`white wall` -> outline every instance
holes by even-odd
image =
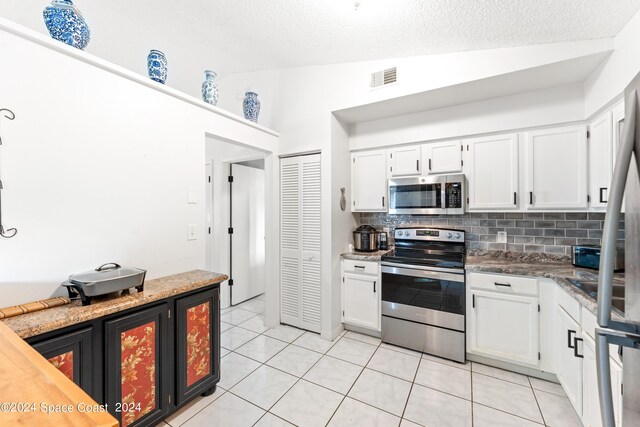
[[[479,134],[550,125],[584,120],[584,93],[583,84],[577,83],[553,88],[438,109],[384,119],[358,123],[351,126],[350,133],[350,148],[354,150],[399,144],[428,141]]]
[[[3,184],[3,220],[7,226],[18,227],[19,234],[11,240],[0,239],[0,307],[49,297],[69,275],[111,261],[147,269],[148,279],[205,267],[205,135],[209,134],[255,146],[265,151],[277,151],[277,134],[230,117],[225,113],[171,89],[165,88],[118,67],[0,19],[0,52],[5,59],[0,70],[0,107],[11,108],[16,114],[16,121],[2,123],[3,145],[0,149]],[[187,224],[197,224],[198,240],[187,241]],[[197,189],[198,204],[187,204],[187,189]]]
[[[590,76],[585,83],[586,97],[585,105],[586,115],[590,117],[598,113],[605,105],[609,104],[617,98],[640,70],[640,12],[635,15],[615,38],[615,49],[607,61]]]

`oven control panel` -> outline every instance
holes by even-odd
[[[456,242],[464,242],[465,238],[464,231],[447,229],[425,228],[397,228],[394,235],[396,240],[418,240],[433,241]]]

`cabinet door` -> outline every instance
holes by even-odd
[[[208,391],[213,388],[220,378],[220,320],[219,289],[216,288],[190,296],[181,298],[176,301],[176,348],[177,352],[176,375],[176,404],[179,405],[193,397]]]
[[[607,203],[609,186],[611,181],[613,160],[612,159],[613,148],[612,139],[613,134],[612,125],[612,113],[609,111],[598,118],[590,125],[589,152],[589,166],[591,206],[598,208],[606,208]]]
[[[352,211],[387,211],[387,159],[386,150],[378,150],[374,151],[352,153],[352,192],[353,198]]]
[[[343,278],[343,322],[356,326],[359,326],[380,331],[380,284],[377,277],[371,276],[344,273]]]
[[[585,125],[543,130],[526,133],[527,161],[527,187],[526,202],[529,209],[587,208],[588,202],[587,177],[587,142]]]
[[[478,209],[518,209],[518,203],[518,134],[513,134],[472,139],[465,142],[467,146],[465,172],[468,180],[469,210]]]
[[[88,327],[77,331],[67,333],[61,336],[41,341],[31,345],[44,357],[64,374],[68,378],[90,395],[93,396],[91,367],[95,362],[92,358],[92,327]]]
[[[162,419],[167,412],[170,397],[167,380],[171,375],[168,364],[168,306],[164,304],[156,307],[146,309],[105,322],[106,374],[106,393],[109,412],[120,421],[122,427],[140,424],[152,425]],[[117,405],[122,405],[121,411]]]
[[[612,143],[613,147],[612,162],[612,171],[614,170],[617,158],[618,149],[620,144],[623,133],[624,128],[625,118],[624,102],[622,102],[615,106],[612,111]],[[626,209],[626,202],[623,198],[622,213],[624,213]]]
[[[509,362],[534,366],[538,366],[539,338],[539,322],[538,299],[536,298],[505,294],[493,292],[472,291],[470,304],[471,310],[468,322],[469,351],[473,353],[501,359]]]
[[[421,174],[421,157],[422,147],[419,145],[417,146],[397,147],[389,150],[390,172],[390,176],[394,177],[403,176],[413,176]]]
[[[425,144],[423,150],[427,152],[427,159],[425,163],[428,174],[434,174],[458,172],[462,172],[462,146],[460,140],[455,140],[453,141],[449,141]]]
[[[580,356],[583,350],[583,345],[575,338],[579,338],[580,332],[580,326],[565,310],[558,306],[556,316],[558,331],[556,342],[558,347],[558,369],[557,376],[574,408],[580,417],[582,416],[583,364],[583,360]],[[577,344],[579,346],[577,357],[575,347]]]

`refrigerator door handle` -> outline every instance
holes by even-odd
[[[596,348],[596,359],[599,393],[603,427],[615,427],[615,421],[610,373],[609,352],[609,339],[610,335],[606,329],[615,327],[611,320],[612,298],[612,282],[614,269],[618,223],[620,218],[627,177],[634,150],[637,121],[638,96],[637,91],[633,90],[625,98],[626,109],[625,116],[625,125],[619,148],[612,180],[610,188],[606,215],[603,230],[598,289],[598,296],[597,319],[599,327],[597,331]]]

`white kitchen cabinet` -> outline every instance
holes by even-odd
[[[601,427],[602,423],[599,398],[596,360],[595,349],[595,341],[588,335],[584,333],[583,349],[584,353],[583,366],[583,407],[582,422],[585,427]],[[622,401],[622,367],[615,362],[613,358],[610,358],[612,390],[613,394],[614,412],[617,427],[621,427]]]
[[[606,208],[610,183],[612,175],[613,134],[612,121],[612,112],[608,111],[590,123],[589,129],[589,166],[590,188],[591,207],[598,208]]]
[[[344,260],[342,266],[343,271],[342,276],[342,322],[351,325],[369,329],[379,332],[381,328],[381,284],[378,263],[367,261],[348,262]]]
[[[583,349],[580,324],[565,311],[559,304],[556,311],[557,334],[556,341],[558,348],[558,359],[556,375],[578,415],[582,418],[583,390],[583,360],[582,355]]]
[[[387,150],[376,150],[352,153],[352,172],[351,176],[352,194],[352,212],[366,211],[373,212],[382,212],[387,211]]]
[[[517,209],[519,205],[518,188],[519,154],[518,145],[518,133],[470,139],[463,142],[465,149],[465,172],[468,183],[469,210],[484,209]]]
[[[538,367],[540,346],[539,325],[539,288],[537,278],[471,272],[467,276],[467,352],[530,367]]]
[[[587,148],[586,127],[581,125],[560,128],[556,128],[533,131],[525,133],[527,177],[525,201],[528,209],[571,209],[584,208],[588,207]]]
[[[423,145],[425,172],[424,174],[430,174],[453,173],[462,171],[462,144],[460,140],[447,141],[432,143],[428,143]]]
[[[422,145],[414,145],[412,146],[406,146],[390,148],[388,151],[389,155],[389,173],[391,177],[414,176],[420,176],[422,169]]]
[[[315,155],[300,156],[281,159],[281,222],[280,226],[281,238],[280,252],[281,256],[280,272],[281,276],[280,295],[281,322],[301,328],[320,333],[322,306],[322,258],[320,250],[322,239],[321,206],[321,171],[320,154]]]
[[[624,102],[621,102],[615,106],[612,111],[612,138],[613,142],[612,167],[612,173],[614,169],[615,171],[615,166],[619,147],[621,140],[624,128],[625,118],[625,106]],[[625,200],[623,200],[622,209],[623,214],[626,209],[625,204],[626,206]]]

